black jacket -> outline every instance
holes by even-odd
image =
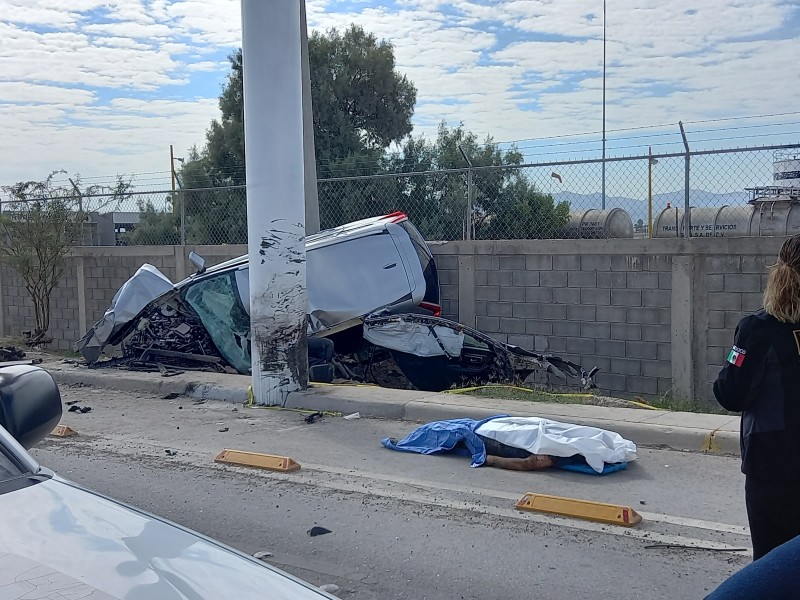
[[[773,480],[800,479],[800,323],[792,324],[782,323],[762,310],[742,319],[736,329],[733,348],[713,387],[714,394],[720,404],[729,411],[742,412],[741,427],[741,443],[742,471],[751,478]]]

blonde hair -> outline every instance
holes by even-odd
[[[780,250],[777,262],[769,268],[769,277],[764,296],[764,310],[779,321],[787,323],[800,323],[800,234],[786,240]]]

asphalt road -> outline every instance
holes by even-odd
[[[33,453],[38,460],[69,479],[187,526],[250,553],[263,550],[273,552],[272,563],[318,585],[335,583],[340,597],[357,599],[388,598],[449,599],[700,598],[750,559],[741,552],[644,548],[657,541],[728,548],[748,546],[738,459],[640,448],[639,460],[626,471],[602,477],[563,472],[519,473],[488,469],[470,469],[465,459],[409,455],[387,451],[377,443],[383,436],[402,436],[416,424],[365,419],[349,421],[329,416],[309,426],[298,413],[242,408],[220,403],[196,404],[189,398],[166,400],[140,395],[80,388],[62,390],[65,401],[78,400],[94,408],[87,414],[66,413],[64,421],[81,433],[75,438],[45,440]],[[527,490],[628,504],[645,514],[645,522],[634,530],[513,511],[513,501]],[[221,466],[212,457],[225,447],[293,455],[304,467],[296,473],[280,474]],[[312,538],[307,532],[315,525],[331,531]],[[165,449],[177,450],[177,456],[166,456]]]

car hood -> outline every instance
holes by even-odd
[[[37,598],[70,597],[98,600],[198,600],[226,598],[248,599],[275,598],[306,600],[331,597],[283,572],[183,528],[106,498],[56,477],[0,496],[0,587],[7,593],[11,586],[13,598],[35,593]]]

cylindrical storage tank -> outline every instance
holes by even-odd
[[[800,205],[783,201],[774,202],[764,201],[756,204],[751,229],[751,235],[764,237],[792,235],[800,233]]]
[[[795,187],[800,188],[800,155],[795,157],[778,160],[773,163],[773,185],[777,187]]]
[[[751,225],[755,213],[753,205],[727,206],[719,207],[691,208],[691,237],[738,237],[754,235],[759,235]],[[653,228],[653,238],[684,237],[684,210],[676,208],[666,208],[654,219]]]
[[[625,210],[618,208],[605,210],[593,209],[582,211],[572,211],[566,227],[566,237],[571,238],[594,239],[621,238],[633,238],[633,223],[631,217]]]

